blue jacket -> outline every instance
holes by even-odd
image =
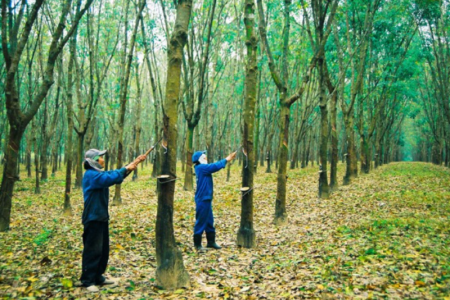
[[[195,195],[195,199],[196,203],[199,201],[209,200],[213,200],[213,183],[212,174],[224,168],[225,168],[227,162],[226,158],[217,162],[209,164],[199,164],[195,166],[196,179],[197,187]]]
[[[108,207],[109,199],[109,187],[113,185],[122,183],[126,175],[126,168],[121,168],[121,169],[109,171],[101,172],[93,169],[89,169],[85,172],[82,183],[84,202],[84,209],[82,217],[82,222],[84,225],[90,221],[98,221],[107,222],[109,219]]]

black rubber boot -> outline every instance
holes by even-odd
[[[216,235],[215,232],[209,232],[211,233],[206,233],[207,239],[207,247],[209,248],[220,249],[223,248],[216,244],[215,239]]]
[[[202,235],[194,234],[193,236],[194,242],[194,246],[197,251],[204,251],[204,248],[202,246]]]

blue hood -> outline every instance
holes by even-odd
[[[198,162],[198,161],[201,156],[202,155],[206,153],[206,151],[197,151],[193,154],[192,158],[192,162],[194,163]]]

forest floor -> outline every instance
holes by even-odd
[[[218,242],[224,249],[198,254],[193,249],[192,230],[195,219],[193,193],[182,191],[183,180],[177,181],[174,218],[176,239],[182,252],[185,266],[190,275],[191,287],[170,292],[160,289],[154,282],[156,264],[154,244],[154,231],[156,211],[155,180],[151,178],[149,170],[144,170],[137,183],[127,179],[122,188],[123,206],[110,208],[111,251],[107,274],[121,280],[118,287],[103,287],[99,295],[87,294],[85,289],[73,287],[81,273],[82,233],[81,217],[83,202],[81,191],[75,191],[72,196],[73,217],[62,216],[64,176],[62,171],[41,186],[42,194],[34,195],[34,180],[25,177],[15,185],[11,230],[0,234],[0,298],[45,299],[49,298],[112,299],[194,299],[198,298],[223,299],[375,298],[406,299],[450,299],[450,169],[423,163],[392,163],[355,179],[350,186],[342,186],[327,200],[317,199],[317,167],[289,171],[287,208],[289,219],[285,226],[275,227],[272,223],[276,191],[276,173],[266,174],[260,166],[256,180],[254,219],[258,246],[253,249],[237,248],[235,241],[240,219],[240,173],[237,164],[233,165],[231,182],[226,182],[226,170],[214,175],[215,187],[214,209]]]

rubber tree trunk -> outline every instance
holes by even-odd
[[[185,146],[185,151],[186,155],[185,159],[186,163],[185,173],[184,190],[187,191],[192,191],[193,189],[193,171],[192,167],[193,143],[194,131],[195,127],[189,126],[188,125]]]
[[[138,8],[139,10],[136,15],[133,31],[130,40],[130,47],[124,61],[124,65],[125,73],[123,78],[121,82],[120,91],[120,108],[118,124],[118,141],[117,164],[117,169],[122,168],[125,151],[124,150],[124,140],[123,138],[125,122],[125,115],[127,103],[127,98],[129,81],[131,69],[131,65],[134,52],[135,41],[136,41],[137,30],[139,26],[139,19],[143,9],[145,3],[141,0],[139,3]],[[122,205],[121,190],[121,184],[115,184],[115,194],[113,198],[112,205]],[[125,34],[125,40],[127,37]],[[125,50],[126,52],[126,45]]]
[[[73,121],[72,116],[68,116],[69,120],[68,125],[68,130],[66,154],[66,158],[67,162],[66,167],[66,178],[65,185],[64,202],[63,211],[64,215],[72,215],[72,209],[70,199],[71,195],[71,185],[72,179],[71,172],[73,160],[72,152],[73,146]],[[72,126],[69,125],[72,124]]]
[[[68,70],[68,82],[66,104],[67,128],[68,128],[67,135],[67,142],[65,152],[66,167],[66,171],[65,190],[64,194],[63,215],[72,215],[71,198],[72,169],[73,161],[73,128],[74,124],[73,113],[73,92],[71,83],[73,79],[74,63],[73,57],[75,54],[76,50],[77,32],[75,32],[73,37],[70,42],[70,54]]]
[[[267,164],[265,173],[272,173],[271,166],[272,161],[271,158],[272,154],[270,150],[268,150],[266,156],[265,161],[266,159]],[[270,145],[267,146],[270,147]]]
[[[379,168],[377,167],[381,166],[380,161],[381,155],[380,157],[381,147],[380,143],[377,138],[375,144],[375,159],[374,157],[375,163],[375,168]]]
[[[77,143],[77,158],[76,173],[75,188],[81,188],[82,184],[82,179],[83,175],[82,174],[83,162],[84,154],[83,156],[84,144],[84,139],[85,135],[84,133],[80,134],[77,133],[77,138],[78,136]]]
[[[259,150],[260,152],[259,156],[260,166],[263,167],[264,165],[265,158],[264,151],[264,144],[266,143],[263,143],[263,144],[259,146]]]
[[[2,178],[0,198],[0,232],[8,230],[10,225],[12,201],[12,196],[13,192],[14,184],[18,179],[17,168],[18,157],[18,153],[20,142],[24,133],[24,128],[14,126],[10,126],[9,135],[7,146],[5,150],[3,176]]]
[[[42,137],[40,165],[41,165],[41,180],[43,181],[47,181],[48,179],[48,157],[47,155],[49,143],[49,139],[47,133],[48,118],[47,114],[48,106],[48,99],[45,99],[44,102],[43,120],[42,125],[42,133],[41,137]]]
[[[331,98],[330,105],[330,109],[331,117],[330,115],[331,127],[331,151],[330,174],[330,191],[336,190],[338,188],[337,173],[337,165],[339,160],[338,153],[338,144],[337,121],[337,94],[335,91]]]
[[[365,134],[362,136],[361,143],[361,173],[363,173],[368,174],[370,171],[370,165],[371,161],[370,154],[369,143],[367,138]]]
[[[40,173],[40,158],[37,138],[37,134],[33,137],[33,141],[35,152],[35,188],[34,193],[36,194],[40,194],[40,181],[39,177]],[[33,125],[36,126],[36,122],[33,122]]]
[[[58,168],[58,155],[59,143],[56,141],[55,141],[52,148],[51,155],[52,161],[52,165],[51,177],[55,177],[56,176],[56,172]]]
[[[344,185],[347,185],[351,183],[351,180],[357,176],[357,163],[355,143],[353,126],[354,128],[354,119],[351,111],[351,115],[345,116],[345,128],[347,139],[346,171],[343,182]]]
[[[299,133],[295,136],[295,142],[294,140],[295,146],[294,144],[292,159],[290,163],[290,168],[291,170],[296,168],[298,166],[299,154],[300,143],[302,135],[301,132],[297,132]]]
[[[326,199],[329,197],[328,174],[327,170],[328,156],[328,117],[327,98],[325,94],[325,79],[324,62],[324,58],[320,57],[318,60],[319,82],[319,105],[321,114],[320,131],[319,159],[320,164],[319,179],[319,185],[318,194],[319,198]]]
[[[259,156],[261,152],[259,151],[260,145],[260,130],[261,112],[260,114],[261,108],[261,73],[263,72],[258,72],[257,92],[256,109],[256,123],[254,144],[255,158],[255,173],[256,173],[258,165]]]
[[[338,155],[338,144],[337,121],[337,102],[339,93],[336,89],[339,87],[333,85],[329,76],[328,70],[326,64],[325,65],[326,75],[326,79],[329,93],[331,94],[330,105],[331,144],[331,149],[330,172],[330,182],[329,187],[331,192],[338,188],[337,173],[337,166],[339,158]]]
[[[442,144],[437,140],[435,140],[432,147],[432,163],[437,165],[441,165],[442,163]]]
[[[250,189],[242,192],[241,207],[241,216],[240,227],[237,234],[237,245],[247,248],[253,248],[256,244],[255,239],[255,231],[253,225],[253,192],[255,168],[256,163],[255,158],[254,140],[255,110],[257,88],[256,90],[257,76],[258,71],[256,59],[257,49],[257,39],[254,33],[255,15],[255,7],[254,0],[246,0],[244,7],[244,20],[246,31],[247,63],[246,65],[245,88],[243,136],[243,148],[246,152],[247,156],[247,163],[243,164],[243,169],[242,186]]]
[[[41,180],[43,181],[47,181],[48,179],[48,154],[47,156],[49,142],[48,141],[46,138],[43,138],[42,142],[41,162]]]
[[[27,143],[26,156],[26,163],[27,177],[30,178],[31,178],[32,175],[31,170],[31,144],[30,139]]]
[[[286,202],[287,165],[288,155],[289,122],[290,118],[290,106],[285,103],[285,94],[281,93],[280,96],[280,103],[282,103],[280,114],[280,119],[281,129],[279,134],[278,157],[277,192],[275,209],[274,224],[278,225],[282,225],[287,221]]]
[[[163,180],[158,179],[158,204],[155,231],[157,269],[156,270],[156,283],[166,289],[174,289],[182,287],[189,286],[189,275],[185,269],[181,253],[177,247],[174,234],[173,217],[176,172],[177,142],[177,125],[178,115],[177,111],[179,98],[182,56],[182,52],[187,40],[187,35],[193,1],[191,0],[180,0],[177,5],[175,25],[168,46],[168,62],[166,88],[166,95],[164,103],[163,124],[164,137],[167,139],[167,153],[163,155],[161,168],[163,175],[170,175],[169,180]]]
[[[136,119],[135,120],[136,124],[134,127],[135,134],[134,137],[135,138],[134,142],[134,156],[136,157],[141,154],[140,153],[140,149],[139,144],[140,146],[141,128],[141,90],[138,73],[139,75],[139,68],[140,67],[136,66],[136,80],[137,94],[136,113]],[[132,181],[136,181],[138,178],[138,168],[136,168],[133,173]],[[143,164],[141,164],[142,168]]]

